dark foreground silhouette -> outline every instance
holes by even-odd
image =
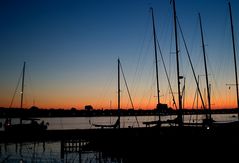
[[[88,151],[95,151],[102,152],[103,156],[108,157],[117,158],[125,162],[151,162],[163,160],[173,161],[177,160],[187,162],[192,158],[202,161],[209,158],[217,160],[221,158],[231,160],[238,150],[233,150],[239,146],[239,135],[238,124],[223,124],[218,125],[194,127],[190,126],[185,126],[181,127],[177,126],[171,126],[132,128],[110,128],[98,129],[76,130],[46,130],[39,132],[21,132],[17,133],[5,132],[0,132],[0,139],[1,143],[19,142],[32,141],[32,142],[57,141],[63,142],[68,141],[73,142],[73,139],[85,143],[80,145],[81,152]]]

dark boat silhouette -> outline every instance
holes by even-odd
[[[34,118],[24,117],[20,117],[20,122],[18,123],[14,123],[13,125],[11,118],[6,118],[4,125],[4,129],[6,133],[7,132],[13,134],[27,134],[31,132],[36,133],[41,132],[45,130],[47,130],[47,128],[49,124],[48,122],[46,123],[43,121],[39,122],[40,119]],[[25,67],[26,63],[24,61],[22,72],[22,81],[21,96],[21,100],[20,109],[23,109],[24,90],[24,86],[25,72]]]
[[[24,133],[35,132],[39,132],[47,130],[48,124],[49,123],[44,123],[44,121],[39,122],[40,120],[41,119],[33,118],[22,118],[21,120],[22,122],[18,124],[13,124],[11,123],[11,119],[7,119],[4,125],[5,131],[6,132],[10,132],[19,133],[23,132]]]

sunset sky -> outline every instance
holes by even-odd
[[[20,84],[17,88],[24,61],[26,61],[26,67],[24,101],[24,108],[28,108],[34,105],[40,108],[60,108],[69,109],[73,107],[83,109],[85,105],[91,105],[97,109],[117,108],[117,59],[120,58],[122,66],[133,101],[135,109],[154,109],[157,102],[154,51],[153,43],[152,20],[149,8],[154,7],[154,12],[157,36],[169,75],[175,97],[177,97],[175,42],[174,36],[172,7],[169,0],[73,0],[69,1],[57,0],[1,0],[0,6],[0,107],[9,107],[13,98],[15,89],[17,90],[12,107],[20,107]],[[177,15],[181,25],[196,72],[200,77],[201,92],[206,96],[205,88],[205,76],[198,16],[198,12],[201,13],[208,67],[209,79],[211,87],[212,108],[227,108],[236,107],[236,92],[235,85],[229,87],[225,84],[235,84],[235,80],[228,4],[228,0],[176,0]],[[181,34],[178,32],[180,51],[180,74],[185,78],[185,108],[196,108],[195,94],[196,90],[195,83],[182,40]],[[161,103],[166,103],[173,108],[172,98],[163,67],[162,60],[158,55],[160,98]],[[239,0],[231,0],[235,32],[236,46],[238,51],[239,25]],[[122,108],[131,108],[129,99],[124,81],[121,79],[121,96]],[[184,85],[182,81],[181,89]]]

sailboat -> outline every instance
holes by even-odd
[[[238,86],[238,82],[237,67],[237,63],[236,52],[235,43],[234,32],[234,28],[232,16],[232,11],[230,2],[228,2],[230,17],[231,32],[232,38],[233,51],[234,61],[235,73],[236,89],[236,93],[237,105],[238,119],[239,121],[239,97]]]
[[[99,127],[103,129],[104,128],[111,128],[115,129],[116,128],[120,128],[120,64],[121,66],[120,61],[120,60],[119,57],[117,61],[118,65],[117,63],[118,67],[118,92],[117,90],[118,94],[118,117],[115,123],[113,124],[107,124],[109,125],[105,124],[91,124],[95,127]]]
[[[202,103],[205,113],[206,118],[202,120],[204,121],[198,126],[202,128],[202,130],[207,129],[211,136],[220,136],[225,135],[229,136],[238,135],[237,131],[239,128],[239,121],[227,122],[217,122],[212,118],[211,111],[211,106],[210,91],[208,79],[207,63],[206,58],[204,40],[201,17],[200,13],[198,14],[199,18],[199,21],[201,37],[201,42],[203,50],[204,66],[205,70],[206,82],[207,92],[207,96],[208,108],[206,109],[201,93],[199,88],[199,84],[196,78],[196,77],[189,54],[188,49],[187,49],[184,37],[182,35],[186,49],[193,72],[193,73],[197,87]],[[180,88],[180,78],[178,54],[179,50],[178,51],[177,34],[177,20],[175,5],[175,0],[172,0],[171,3],[173,3],[174,21],[175,39],[176,53],[177,69],[178,85],[179,103],[179,112],[178,116],[179,120],[179,126],[183,126],[187,125],[191,126],[195,125],[193,123],[189,123],[189,124],[183,122],[182,115],[182,106],[180,105],[181,101]],[[238,92],[237,68],[236,60],[234,35],[233,28],[232,15],[230,2],[228,3],[229,7],[230,14],[231,30],[232,35],[233,51],[234,55],[235,75],[236,82],[237,102],[238,109],[239,107]],[[179,25],[179,28],[182,34],[182,30],[180,26]],[[206,133],[202,133],[202,135],[196,135],[198,136],[202,136]],[[223,133],[227,131],[228,132],[227,134]],[[239,114],[239,109],[238,110],[238,116]]]
[[[164,111],[168,110],[168,108],[167,104],[164,104],[160,103],[160,97],[159,92],[160,92],[159,88],[159,84],[158,69],[158,61],[157,56],[158,58],[157,46],[157,42],[155,26],[154,15],[153,9],[151,6],[150,10],[151,10],[153,29],[153,33],[154,47],[155,60],[156,76],[156,80],[157,96],[157,103],[156,108],[158,112],[159,118],[159,119],[155,121],[150,121],[144,122],[142,123],[146,125],[147,126],[153,125],[160,126],[163,122],[161,121],[161,117],[160,113],[162,112],[163,109]],[[173,100],[174,102],[174,97]]]
[[[172,123],[181,127],[183,126],[183,117],[182,112],[183,114],[182,107],[182,98],[180,84],[181,81],[179,80],[183,79],[183,76],[180,75],[179,66],[179,50],[178,45],[177,26],[177,20],[176,11],[175,2],[174,0],[169,2],[172,3],[173,7],[174,23],[175,35],[175,39],[176,57],[177,79],[178,97],[178,107],[179,105],[178,113],[177,117],[174,119],[173,120],[161,121],[160,114],[161,110],[166,110],[168,109],[167,104],[164,104],[160,103],[159,94],[159,82],[158,73],[157,54],[157,48],[155,26],[154,17],[153,8],[151,8],[152,17],[153,27],[154,45],[155,58],[156,66],[156,76],[157,82],[156,80],[157,86],[157,96],[158,102],[156,106],[156,107],[159,112],[159,117],[158,121],[142,122],[147,126],[148,126],[152,124],[156,124],[156,126],[160,126],[163,124],[172,124]],[[171,94],[172,92],[173,100],[173,101],[176,106],[176,103],[171,86],[168,75],[167,74],[166,67],[165,70],[167,78],[170,88]],[[162,53],[161,56],[162,58]]]
[[[95,127],[98,127],[103,129],[104,128],[114,128],[112,129],[120,128],[120,121],[121,115],[120,117],[121,112],[120,114],[121,102],[120,90],[121,88],[120,89],[121,72],[126,86],[130,101],[133,109],[134,109],[133,101],[132,100],[129,90],[128,85],[126,81],[125,75],[124,75],[122,66],[119,58],[117,59],[118,74],[117,76],[118,80],[118,91],[117,89],[118,95],[118,104],[117,115],[117,119],[114,124],[93,124],[95,123],[91,124]],[[139,126],[137,118],[136,119],[138,126]]]
[[[232,45],[234,61],[234,68],[236,87],[236,94],[237,108],[238,116],[237,114],[238,119],[237,121],[227,122],[214,122],[214,124],[212,125],[219,127],[227,128],[227,126],[230,130],[232,128],[236,130],[237,129],[238,131],[239,127],[239,98],[238,85],[238,81],[237,66],[236,49],[235,44],[234,29],[232,13],[231,4],[229,0],[228,4],[230,19],[231,36],[232,40]]]
[[[26,133],[26,134],[30,132],[38,132],[46,130],[49,124],[48,122],[46,123],[45,124],[43,120],[41,123],[40,123],[37,121],[41,119],[33,118],[26,118],[20,117],[20,122],[17,124],[13,124],[10,117],[5,120],[4,129],[5,127],[5,132],[16,133]],[[21,94],[20,109],[23,109],[24,94],[24,90],[25,72],[26,62],[24,62],[22,72]]]

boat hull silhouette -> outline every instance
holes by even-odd
[[[11,135],[18,134],[16,135],[23,134],[35,133],[37,134],[46,130],[47,130],[48,124],[49,123],[44,123],[44,121],[43,121],[40,123],[37,122],[39,121],[36,121],[40,119],[26,118],[28,119],[21,119],[21,123],[16,124],[12,124],[10,119],[6,119],[4,126],[4,132],[6,132],[9,136]]]

